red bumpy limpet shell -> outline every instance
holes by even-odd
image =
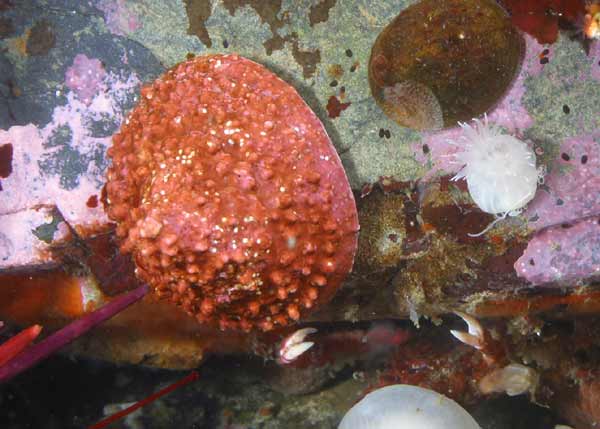
[[[216,55],[198,57],[175,66],[152,84],[142,89],[140,102],[113,140],[109,155],[112,159],[106,187],[109,203],[108,214],[116,223],[122,251],[133,253],[139,277],[150,284],[158,296],[172,301],[203,323],[216,325],[223,329],[268,329],[295,321],[312,308],[330,299],[351,269],[357,244],[358,219],[354,199],[340,160],[321,123],[295,90],[261,65],[235,55]]]

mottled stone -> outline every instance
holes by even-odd
[[[56,40],[56,36],[51,24],[47,20],[42,20],[37,22],[30,30],[26,45],[26,52],[30,55],[45,55],[55,46]]]
[[[595,55],[587,56],[579,44],[567,37],[560,37],[551,49],[548,62],[544,64],[541,72],[531,76],[525,80],[525,92],[522,103],[534,121],[527,134],[529,138],[544,144],[546,151],[558,146],[562,140],[576,136],[594,133],[598,129],[599,122],[597,113],[598,107],[597,100],[600,96],[600,83],[596,78],[598,71],[598,61]],[[566,104],[570,107],[570,113],[566,115],[561,107]]]
[[[9,18],[0,17],[0,39],[6,38],[6,37],[11,35],[14,31],[14,26],[13,21]]]
[[[309,17],[311,25],[312,26],[322,22],[327,22],[329,18],[329,12],[336,4],[337,0],[322,0],[310,8]]]
[[[136,30],[139,26],[140,17],[136,15],[136,13],[125,0],[99,0],[95,2],[95,6],[103,12],[106,26],[113,34],[121,36],[127,35]]]
[[[14,271],[33,270],[43,268],[52,268],[59,265],[59,261],[51,255],[49,245],[54,239],[59,240],[64,237],[65,233],[64,227],[57,233],[58,224],[53,221],[53,207],[41,207],[41,208],[24,210],[13,213],[0,214],[0,271]]]
[[[189,33],[196,35],[207,48],[212,48],[212,41],[206,27],[206,21],[210,16],[212,12],[211,7],[211,0],[185,0],[186,11],[189,21]]]
[[[412,203],[405,195],[400,193],[387,195],[378,189],[358,201],[359,213],[359,222],[361,226],[361,233],[359,237],[359,245],[356,260],[356,266],[358,271],[379,271],[389,268],[395,268],[407,257],[404,244],[407,237],[405,206]]]

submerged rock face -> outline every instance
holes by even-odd
[[[433,130],[455,125],[457,121],[466,121],[483,114],[495,105],[505,93],[518,72],[524,51],[524,41],[503,10],[494,2],[487,0],[424,0],[404,10],[381,32],[372,48],[369,64],[369,81],[374,98],[387,115],[401,125],[418,130]]]
[[[142,91],[142,100],[114,139],[114,146],[108,151],[114,162],[108,173],[107,192],[110,217],[118,222],[117,234],[122,240],[122,251],[133,253],[139,276],[153,287],[158,295],[176,303],[203,323],[218,325],[222,329],[270,329],[300,318],[305,311],[331,298],[352,266],[357,240],[358,220],[353,196],[340,161],[320,122],[293,88],[260,65],[235,55],[217,55],[196,58],[178,65]]]

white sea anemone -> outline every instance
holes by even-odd
[[[475,421],[462,407],[452,400],[434,391],[411,385],[392,385],[377,390],[368,394],[359,402],[353,406],[343,418],[338,429],[459,429],[481,429]]]
[[[527,203],[534,197],[538,184],[543,176],[543,170],[536,167],[536,157],[532,149],[524,142],[510,135],[502,133],[497,126],[490,124],[485,116],[483,122],[476,119],[473,127],[465,123],[459,123],[464,133],[460,141],[451,143],[461,147],[462,151],[455,154],[455,160],[464,167],[454,176],[452,180],[466,179],[469,192],[473,200],[482,211],[496,215],[498,220],[519,214]],[[489,227],[482,231],[479,235],[487,231]]]

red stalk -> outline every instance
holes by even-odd
[[[99,324],[111,318],[122,311],[127,307],[142,298],[149,290],[147,285],[142,285],[134,290],[116,298],[99,309],[73,322],[34,345],[26,349],[4,365],[0,367],[0,383],[5,382],[27,369],[35,365],[59,349],[77,338]]]
[[[33,325],[15,335],[0,345],[0,366],[4,365],[26,348],[39,334],[43,328],[39,325]]]
[[[199,375],[195,370],[183,379],[170,385],[163,389],[132,405],[131,406],[112,415],[89,427],[88,429],[101,429],[122,418],[130,414],[136,410],[171,392],[176,389],[198,379]]]

